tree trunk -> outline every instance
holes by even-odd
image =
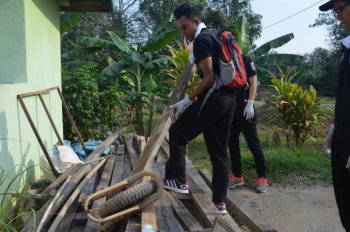
[[[138,135],[142,135],[143,137],[144,133],[144,129],[143,114],[143,105],[140,101],[140,103],[137,103],[136,106],[135,110],[136,116],[136,130]]]

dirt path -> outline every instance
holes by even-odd
[[[259,223],[269,224],[275,229],[280,232],[343,232],[344,230],[341,225],[334,197],[333,188],[330,186],[322,186],[318,185],[314,186],[303,186],[283,187],[274,184],[269,191],[263,194],[258,194],[249,186],[240,187],[233,190],[238,197],[243,201],[244,209],[250,212],[257,218],[259,218]]]

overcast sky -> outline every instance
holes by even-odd
[[[318,6],[324,3],[328,0],[321,1],[319,0],[252,0],[251,4],[254,12],[263,15],[262,24],[263,28],[262,35],[255,43],[259,46],[266,42],[278,37],[289,33],[293,33],[295,38],[282,47],[276,50],[280,53],[294,53],[303,54],[307,52],[312,52],[313,48],[320,47],[329,48],[325,40],[327,35],[326,29],[323,27],[310,28],[309,25],[313,24],[315,20],[320,12]],[[321,2],[316,5],[288,19],[273,26],[266,28],[264,28],[313,5],[318,2]]]

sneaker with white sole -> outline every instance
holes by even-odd
[[[267,182],[267,178],[265,177],[257,177],[256,190],[259,193],[263,193],[267,192],[267,191],[269,188],[269,186]]]
[[[163,179],[164,188],[170,190],[175,191],[173,192],[188,194],[189,192],[189,187],[187,183],[182,183],[179,181],[175,179]]]
[[[232,177],[231,175],[229,179],[228,188],[230,188],[231,189],[244,184],[244,181],[243,176],[239,177],[238,177],[234,175],[232,175]]]
[[[217,208],[222,215],[227,214],[226,206],[225,202],[219,202],[221,203],[217,203],[215,204]]]

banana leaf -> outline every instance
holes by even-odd
[[[78,37],[77,42],[85,46],[90,47],[102,48],[112,50],[116,50],[119,48],[112,42],[107,40],[94,38],[93,37],[89,37],[81,36],[82,37]]]
[[[90,47],[86,48],[79,48],[73,49],[69,51],[62,54],[61,57],[65,59],[76,59],[81,56],[88,55],[96,52],[100,50],[100,48],[93,47]]]
[[[107,31],[107,32],[114,43],[116,47],[117,46],[119,50],[125,53],[129,53],[130,51],[130,49],[127,43],[117,35],[113,32],[111,31]]]
[[[249,28],[247,19],[243,16],[239,16],[234,26],[233,30],[237,37],[238,41],[239,44],[242,50],[243,54],[247,54],[249,51],[251,47],[250,41],[249,38]]]
[[[268,53],[271,49],[278,48],[282,46],[287,43],[294,38],[293,32],[285,35],[272,40],[264,44],[253,51],[253,53],[255,57],[259,57],[263,55]]]
[[[168,23],[172,21],[173,17],[173,13],[171,11],[157,26],[154,30],[151,36],[152,37],[158,35],[160,31],[164,29],[168,24]]]
[[[107,76],[112,77],[117,75],[124,69],[125,65],[126,65],[124,61],[119,61],[121,62],[118,62],[114,64],[109,66],[102,70],[101,74],[105,76]]]
[[[178,36],[178,30],[176,27],[172,27],[163,32],[156,36],[152,36],[146,43],[144,47],[143,46],[142,51],[147,52],[153,52],[158,50],[166,46],[167,45],[174,39]]]
[[[168,59],[166,58],[158,58],[160,59],[156,59],[151,61],[144,64],[143,65],[144,68],[147,69],[152,69],[161,67],[162,65],[166,65],[168,63]]]
[[[256,58],[256,62],[257,66],[268,63],[271,64],[294,64],[302,61],[303,57],[303,56],[292,54],[267,54]]]
[[[61,34],[62,34],[68,31],[75,25],[84,17],[85,17],[87,13],[79,12],[64,12],[66,13],[61,13],[60,18],[60,30]]]

